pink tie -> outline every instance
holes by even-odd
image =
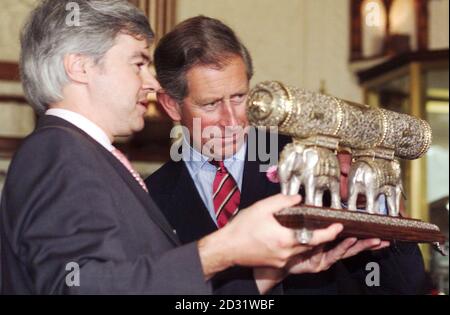
[[[127,169],[131,174],[144,190],[148,193],[148,190],[143,180],[139,174],[134,170],[130,162],[124,154],[119,150],[115,148],[110,152],[127,168]]]

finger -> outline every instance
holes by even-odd
[[[382,240],[378,239],[367,239],[365,240],[360,240],[355,243],[355,245],[350,248],[344,256],[343,258],[348,258],[354,256],[363,251],[371,249],[380,245]]]
[[[374,251],[379,250],[386,248],[390,246],[390,242],[388,241],[381,241],[381,243],[379,245],[372,248],[370,249]]]
[[[305,253],[306,252],[313,250],[315,247],[311,245],[309,245],[299,244],[297,240],[296,243],[296,244],[292,249],[293,256]]]
[[[272,196],[259,201],[254,205],[262,209],[263,209],[269,213],[275,213],[285,208],[294,206],[301,202],[301,196],[297,194],[298,195],[288,195],[278,194],[273,196]]]
[[[357,238],[348,238],[341,242],[335,247],[327,252],[325,257],[325,261],[324,261],[326,268],[328,268],[333,264],[344,257],[344,256],[351,247],[357,242]]]
[[[313,235],[310,242],[309,241],[309,245],[313,245],[313,246],[328,242],[333,241],[337,236],[343,229],[343,225],[339,223],[334,223],[327,228],[325,229],[314,230]]]
[[[293,266],[297,265],[299,263],[303,263],[308,262],[309,265],[314,266],[318,266],[320,263],[321,258],[324,254],[324,244],[316,246],[315,247],[307,245],[301,245],[296,249],[303,249],[303,251],[293,256],[290,260],[288,264],[288,269]]]

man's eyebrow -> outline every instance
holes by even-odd
[[[244,88],[237,92],[232,95],[233,96],[241,95],[246,94],[250,93],[249,92],[249,88],[248,87],[246,88],[244,90]]]
[[[223,100],[223,97],[217,97],[211,96],[213,97],[205,97],[202,99],[194,100],[196,103],[202,105],[214,103]],[[239,95],[244,95],[249,93],[249,88],[247,87],[245,88],[243,88],[237,92],[231,95],[231,97],[233,97]]]
[[[223,98],[211,97],[205,97],[205,98],[197,100],[196,103],[201,105],[205,105],[217,102],[223,100]]]
[[[142,52],[135,52],[131,57],[131,59],[137,58],[141,58],[145,60],[146,62],[151,63],[152,61],[149,55],[149,54]]]

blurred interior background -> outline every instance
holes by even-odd
[[[201,14],[218,18],[233,28],[250,50],[254,61],[255,71],[252,85],[264,80],[278,80],[291,85],[336,96],[345,99],[412,114],[427,120],[433,129],[433,144],[425,158],[403,163],[404,184],[408,198],[406,205],[409,216],[438,224],[448,241],[449,209],[449,23],[449,0],[194,0],[129,0],[146,12],[158,38],[184,19]],[[0,8],[0,192],[10,159],[21,142],[35,127],[36,116],[23,97],[18,71],[19,35],[23,22],[38,0],[1,0]],[[147,112],[145,129],[132,137],[118,140],[119,146],[130,158],[144,177],[150,174],[169,158],[171,122],[160,110],[154,101]],[[448,257],[443,257],[423,245],[425,262],[436,290],[448,294]]]

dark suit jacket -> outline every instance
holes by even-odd
[[[424,281],[424,270],[421,256],[417,246],[412,244],[397,244],[391,248],[374,253],[366,252],[350,259],[338,262],[327,271],[316,274],[297,275],[288,277],[283,283],[284,294],[352,294],[419,293]],[[174,228],[183,243],[188,243],[200,238],[217,229],[207,210],[183,161],[169,161],[146,180],[150,194]],[[259,167],[264,161],[250,161],[247,157],[244,168],[240,210],[245,208],[257,201],[280,192],[280,185],[269,182],[264,172],[260,172]],[[251,294],[255,292],[251,287],[252,279],[250,272],[245,273],[246,268],[234,268],[241,271],[239,275],[222,273],[220,283],[214,283],[215,293],[224,294]],[[366,263],[373,261],[379,263],[381,271],[381,287],[369,287],[365,286],[365,279],[369,271],[365,270]],[[286,143],[290,142],[290,138],[282,136],[278,138],[279,153]]]
[[[1,269],[2,292],[6,294],[49,294],[72,293],[102,294],[115,293],[138,294],[208,294],[212,292],[210,282],[205,283],[196,243],[182,245],[164,216],[127,170],[114,156],[81,130],[66,121],[54,116],[44,116],[36,130],[27,138],[16,154],[9,169],[0,205]],[[80,268],[80,286],[66,286],[66,277],[73,269],[65,270],[69,262],[76,262]]]

